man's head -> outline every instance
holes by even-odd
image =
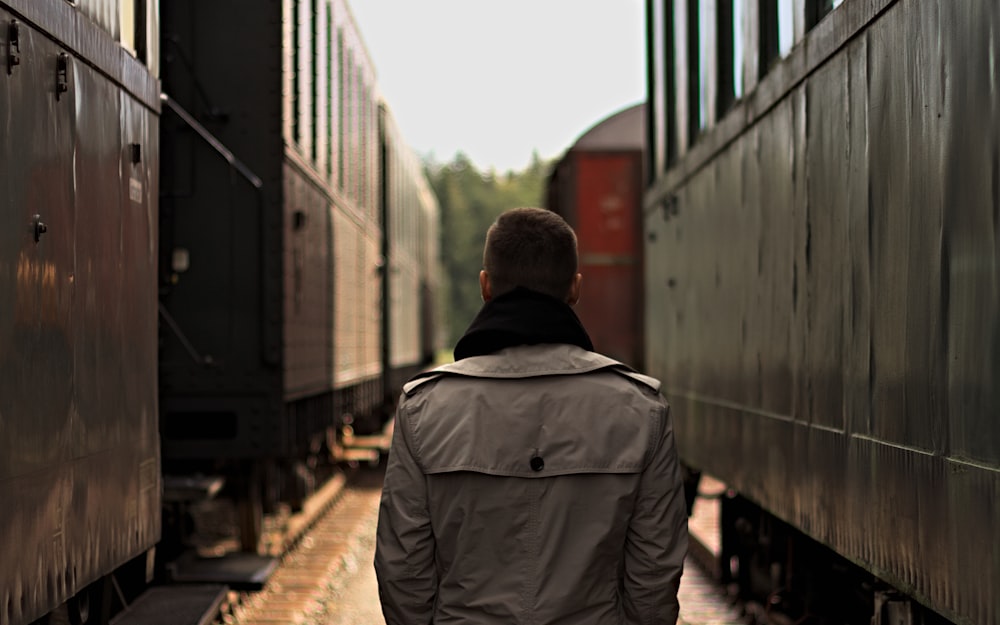
[[[487,232],[483,261],[484,270],[480,274],[480,283],[484,302],[504,294],[519,286],[554,297],[573,306],[579,298],[581,276],[577,271],[577,240],[572,228],[557,214],[541,208],[514,208],[501,214]]]

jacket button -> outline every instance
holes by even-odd
[[[531,469],[536,472],[541,471],[544,467],[544,459],[538,456],[533,456],[530,460],[529,464]]]

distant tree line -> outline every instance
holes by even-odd
[[[542,160],[536,152],[527,168],[519,172],[512,171],[499,175],[492,171],[483,172],[477,169],[467,156],[459,152],[451,162],[441,165],[430,163],[426,165],[428,177],[440,203],[441,213],[441,246],[446,285],[443,304],[445,311],[447,346],[450,350],[472,320],[482,305],[479,289],[478,275],[482,267],[482,249],[487,229],[501,212],[509,208],[521,206],[544,206],[545,181],[554,163]]]

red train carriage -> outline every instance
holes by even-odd
[[[596,350],[636,367],[641,367],[644,357],[643,330],[641,202],[642,198],[645,134],[645,104],[639,104],[619,112],[598,123],[579,138],[556,165],[547,183],[547,207],[565,218],[577,232],[583,289],[576,311],[592,339]]]

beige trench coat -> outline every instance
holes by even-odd
[[[567,344],[512,347],[493,355],[467,358],[408,383],[398,408],[380,508],[375,563],[386,624],[674,625],[678,614],[677,591],[687,544],[687,522],[682,485],[667,403],[658,392],[659,383],[605,357]]]

